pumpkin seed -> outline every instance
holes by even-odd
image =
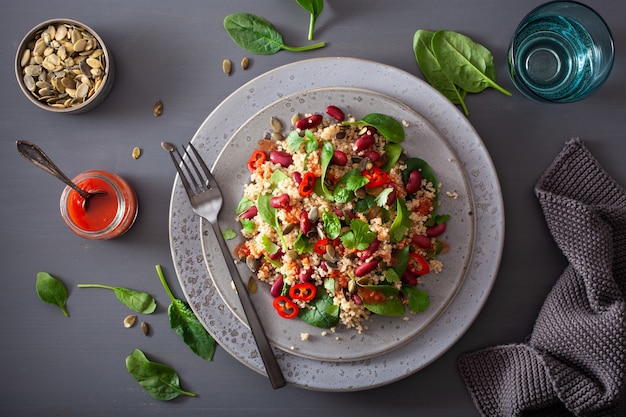
[[[136,315],[128,315],[123,321],[124,327],[127,328],[131,328],[135,324],[137,317]]]
[[[273,130],[273,132],[281,132],[283,129],[283,125],[281,121],[277,118],[272,116],[270,120],[270,124]]]
[[[222,64],[222,68],[225,75],[230,75],[231,71],[232,71],[232,63],[230,60],[226,59],[224,59]]]
[[[300,113],[295,113],[291,118],[291,120],[290,121],[292,125],[295,125],[301,118],[302,117]]]
[[[248,57],[244,57],[241,62],[241,65],[242,69],[246,70],[249,66],[249,59]]]
[[[138,147],[134,147],[132,151],[132,158],[136,160],[137,159],[140,157],[141,153],[141,149]]]
[[[158,117],[162,115],[163,111],[163,103],[159,98],[155,104],[153,108],[153,115],[156,117]]]
[[[257,290],[258,285],[257,284],[257,280],[253,278],[250,278],[247,283],[247,286],[248,290],[251,294],[255,294]]]
[[[150,332],[150,328],[148,324],[145,322],[141,322],[141,329],[144,334],[144,335],[148,336]]]

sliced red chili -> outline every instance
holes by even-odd
[[[326,251],[326,247],[329,241],[328,238],[324,238],[316,241],[314,245],[314,249],[317,254],[324,254]]]
[[[374,188],[382,186],[389,182],[389,177],[387,172],[382,169],[378,167],[372,167],[371,169],[362,171],[362,175],[366,177],[370,181],[364,186],[367,188]]]
[[[289,296],[294,300],[311,301],[315,296],[317,290],[314,284],[310,283],[300,283],[292,286],[289,291]]]
[[[264,151],[260,150],[255,150],[252,154],[248,161],[247,165],[249,170],[253,172],[266,161],[267,157]]]
[[[276,310],[279,315],[284,318],[289,319],[296,317],[298,315],[299,309],[298,305],[291,300],[285,296],[277,296],[273,302],[273,306]]]
[[[303,176],[298,189],[301,196],[307,196],[313,193],[314,189],[314,185],[316,177],[312,172],[306,172]]]
[[[409,255],[409,259],[408,268],[411,273],[415,275],[424,275],[429,273],[430,269],[429,265],[426,259],[421,255],[412,251]]]

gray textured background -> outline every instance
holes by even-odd
[[[506,218],[506,237],[500,272],[491,295],[478,319],[456,345],[426,369],[389,386],[359,393],[318,393],[290,387],[273,392],[266,380],[219,349],[211,364],[198,358],[170,331],[164,306],[169,303],[153,268],[161,263],[171,283],[176,283],[169,247],[167,221],[169,200],[174,174],[168,157],[158,146],[162,139],[181,143],[191,137],[212,109],[240,85],[269,70],[297,60],[325,56],[350,56],[389,64],[420,76],[410,44],[416,29],[451,29],[465,33],[489,48],[495,56],[499,80],[506,89],[514,90],[506,72],[506,50],[510,35],[523,15],[541,1],[456,0],[328,1],[317,25],[316,38],[329,43],[324,49],[298,54],[284,51],[272,56],[251,56],[232,43],[222,28],[223,17],[233,12],[249,12],[265,16],[281,31],[287,44],[304,44],[308,15],[292,0],[173,1],[159,0],[111,1],[19,1],[0,4],[0,90],[4,93],[0,105],[0,254],[2,262],[0,301],[0,371],[4,387],[0,392],[0,414],[8,416],[97,416],[120,415],[149,416],[286,416],[348,412],[370,417],[390,411],[431,416],[478,416],[457,371],[457,355],[496,344],[522,341],[529,333],[544,298],[566,263],[549,235],[532,189],[537,179],[570,137],[579,136],[618,183],[625,184],[626,80],[622,50],[626,36],[623,25],[626,3],[615,1],[586,1],[606,19],[614,32],[617,54],[613,73],[599,93],[581,102],[564,105],[539,104],[516,93],[510,98],[491,90],[469,98],[470,119],[492,155],[503,189]],[[100,107],[79,117],[49,114],[28,103],[17,86],[13,70],[14,53],[24,33],[40,22],[57,16],[81,20],[99,32],[115,56],[117,77],[113,91]],[[94,168],[109,169],[125,177],[135,186],[140,202],[140,215],[133,229],[120,240],[92,243],[74,236],[61,221],[57,206],[63,184],[22,160],[14,148],[16,139],[36,141],[69,176]],[[177,369],[184,387],[200,395],[166,403],[154,400],[127,374],[123,359],[137,346],[154,358]],[[101,282],[139,288],[155,295],[161,308],[147,319],[154,332],[148,339],[136,328],[126,331],[120,323],[128,310],[104,290],[76,290],[74,283]],[[37,271],[48,271],[70,285],[69,319],[38,299],[33,284]],[[231,77],[223,76],[220,64],[225,57],[237,64]],[[151,108],[158,97],[165,103],[164,116],[153,118]],[[237,65],[246,54],[252,58],[250,68],[243,72]],[[135,162],[130,155],[134,146],[143,148],[143,156]],[[176,295],[183,293],[173,284]]]

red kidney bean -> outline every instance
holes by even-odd
[[[286,167],[290,165],[293,162],[292,155],[286,152],[280,151],[274,151],[270,152],[270,160],[274,163],[283,166],[281,167]]]
[[[245,219],[251,219],[253,218],[258,214],[258,210],[256,206],[253,206],[240,215],[240,218]]]
[[[446,222],[443,222],[443,223],[432,226],[427,228],[426,232],[428,237],[435,237],[440,235],[445,232],[446,228]]]
[[[302,130],[309,129],[318,126],[322,121],[322,116],[319,114],[314,114],[307,117],[300,119],[295,125],[296,128]]]
[[[331,160],[331,164],[332,163],[339,166],[345,166],[347,163],[347,155],[343,152],[339,150],[335,150],[333,156]]]
[[[269,255],[269,258],[272,260],[277,260],[281,258],[284,254],[281,247],[274,253]]]
[[[414,285],[413,286],[417,285],[418,282],[417,277],[414,276],[411,272],[407,271],[405,271],[400,279],[404,282],[410,285]]]
[[[343,111],[337,107],[333,105],[331,105],[326,108],[326,113],[338,121],[341,122],[345,120],[345,115]]]
[[[367,133],[368,133],[372,135],[376,134],[377,133],[378,133],[376,128],[372,126],[367,126]]]
[[[377,266],[379,262],[379,260],[375,259],[365,262],[364,262],[356,267],[354,272],[356,277],[360,277],[365,275],[373,271]]]
[[[391,183],[389,186],[388,184],[388,188],[392,188],[392,190],[389,194],[387,198],[386,205],[388,206],[392,206],[397,196],[397,192],[395,186],[394,187]]]
[[[371,150],[364,152],[363,156],[369,159],[373,162],[377,162],[380,158],[380,154],[378,152]]]
[[[362,300],[360,296],[357,294],[353,294],[352,296],[352,300],[353,300],[355,304],[360,305],[362,304]]]
[[[380,245],[380,241],[376,238],[365,250],[361,251],[359,258],[362,260],[365,260],[371,257],[378,249]]]
[[[307,212],[303,210],[300,215],[299,220],[300,225],[300,229],[303,234],[307,234],[311,229],[312,225]]]
[[[412,243],[413,243],[421,248],[427,249],[426,248],[431,248],[431,241],[429,237],[425,235],[422,235],[414,234],[411,239]]]
[[[276,209],[283,208],[289,206],[290,200],[290,198],[288,194],[284,193],[279,196],[272,197],[270,200],[270,205],[274,208],[278,208]]]
[[[370,147],[375,143],[375,138],[371,135],[366,133],[358,138],[356,140],[354,144],[353,148],[355,152],[360,152],[365,150]]]
[[[296,171],[292,173],[292,179],[296,186],[299,186],[302,181],[302,175],[300,172]]]
[[[310,281],[313,273],[313,268],[307,267],[309,268],[304,268],[300,269],[298,276],[300,282],[305,283]]]
[[[419,189],[421,184],[421,175],[419,171],[418,170],[414,170],[410,172],[407,183],[405,187],[407,193],[410,194],[416,193]]]
[[[282,275],[279,275],[279,276],[276,280],[272,285],[270,289],[270,293],[273,297],[277,297],[281,295],[283,287],[284,280]]]

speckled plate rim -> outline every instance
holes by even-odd
[[[268,286],[260,283],[257,290],[251,297],[270,341],[273,345],[295,355],[317,360],[342,362],[368,359],[391,351],[409,342],[434,322],[447,307],[458,291],[466,275],[473,250],[475,228],[473,198],[465,173],[454,151],[437,129],[420,114],[396,99],[380,93],[360,88],[334,86],[306,90],[284,96],[258,111],[235,132],[219,154],[212,171],[222,191],[224,202],[218,220],[222,229],[229,228],[238,232],[241,227],[234,214],[250,175],[244,161],[257,147],[257,142],[270,128],[269,119],[276,116],[287,125],[283,131],[286,135],[290,129],[288,122],[295,113],[323,112],[329,104],[337,105],[348,114],[358,118],[374,112],[390,114],[403,121],[406,139],[402,144],[408,155],[425,159],[435,171],[442,186],[439,212],[452,216],[442,240],[449,242],[449,250],[438,258],[445,264],[442,272],[428,274],[418,286],[430,295],[430,307],[420,314],[407,313],[398,317],[372,316],[363,323],[368,329],[361,333],[340,325],[332,332],[309,325],[302,321],[280,319],[273,308]],[[239,299],[209,223],[201,219],[201,241],[208,270],[218,292],[233,314],[248,327]],[[244,263],[238,263],[240,274],[245,280],[252,275]],[[239,235],[227,243],[232,253],[243,238]],[[196,148],[204,145],[199,141],[194,141]],[[301,334],[309,335],[303,341]]]
[[[409,376],[436,360],[458,341],[478,316],[492,289],[500,264],[504,240],[504,210],[500,184],[491,158],[478,134],[463,114],[443,96],[422,80],[407,72],[384,64],[356,58],[337,57],[309,59],[286,65],[263,74],[236,90],[212,111],[193,137],[195,142],[212,144],[202,149],[206,158],[216,158],[226,141],[251,114],[280,97],[305,89],[335,86],[361,87],[395,97],[423,115],[444,135],[457,154],[466,172],[474,196],[476,225],[475,250],[467,277],[454,300],[436,322],[410,343],[387,354],[361,361],[347,362],[322,362],[300,357],[274,349],[289,384],[306,389],[338,392],[365,390],[391,383]],[[180,180],[175,178],[170,205],[170,244],[174,265],[185,297],[213,336],[220,342],[220,346],[245,365],[259,373],[266,374],[249,330],[226,307],[213,285],[205,266],[200,241],[200,223],[188,204]],[[239,111],[254,95],[255,100],[244,115]]]

